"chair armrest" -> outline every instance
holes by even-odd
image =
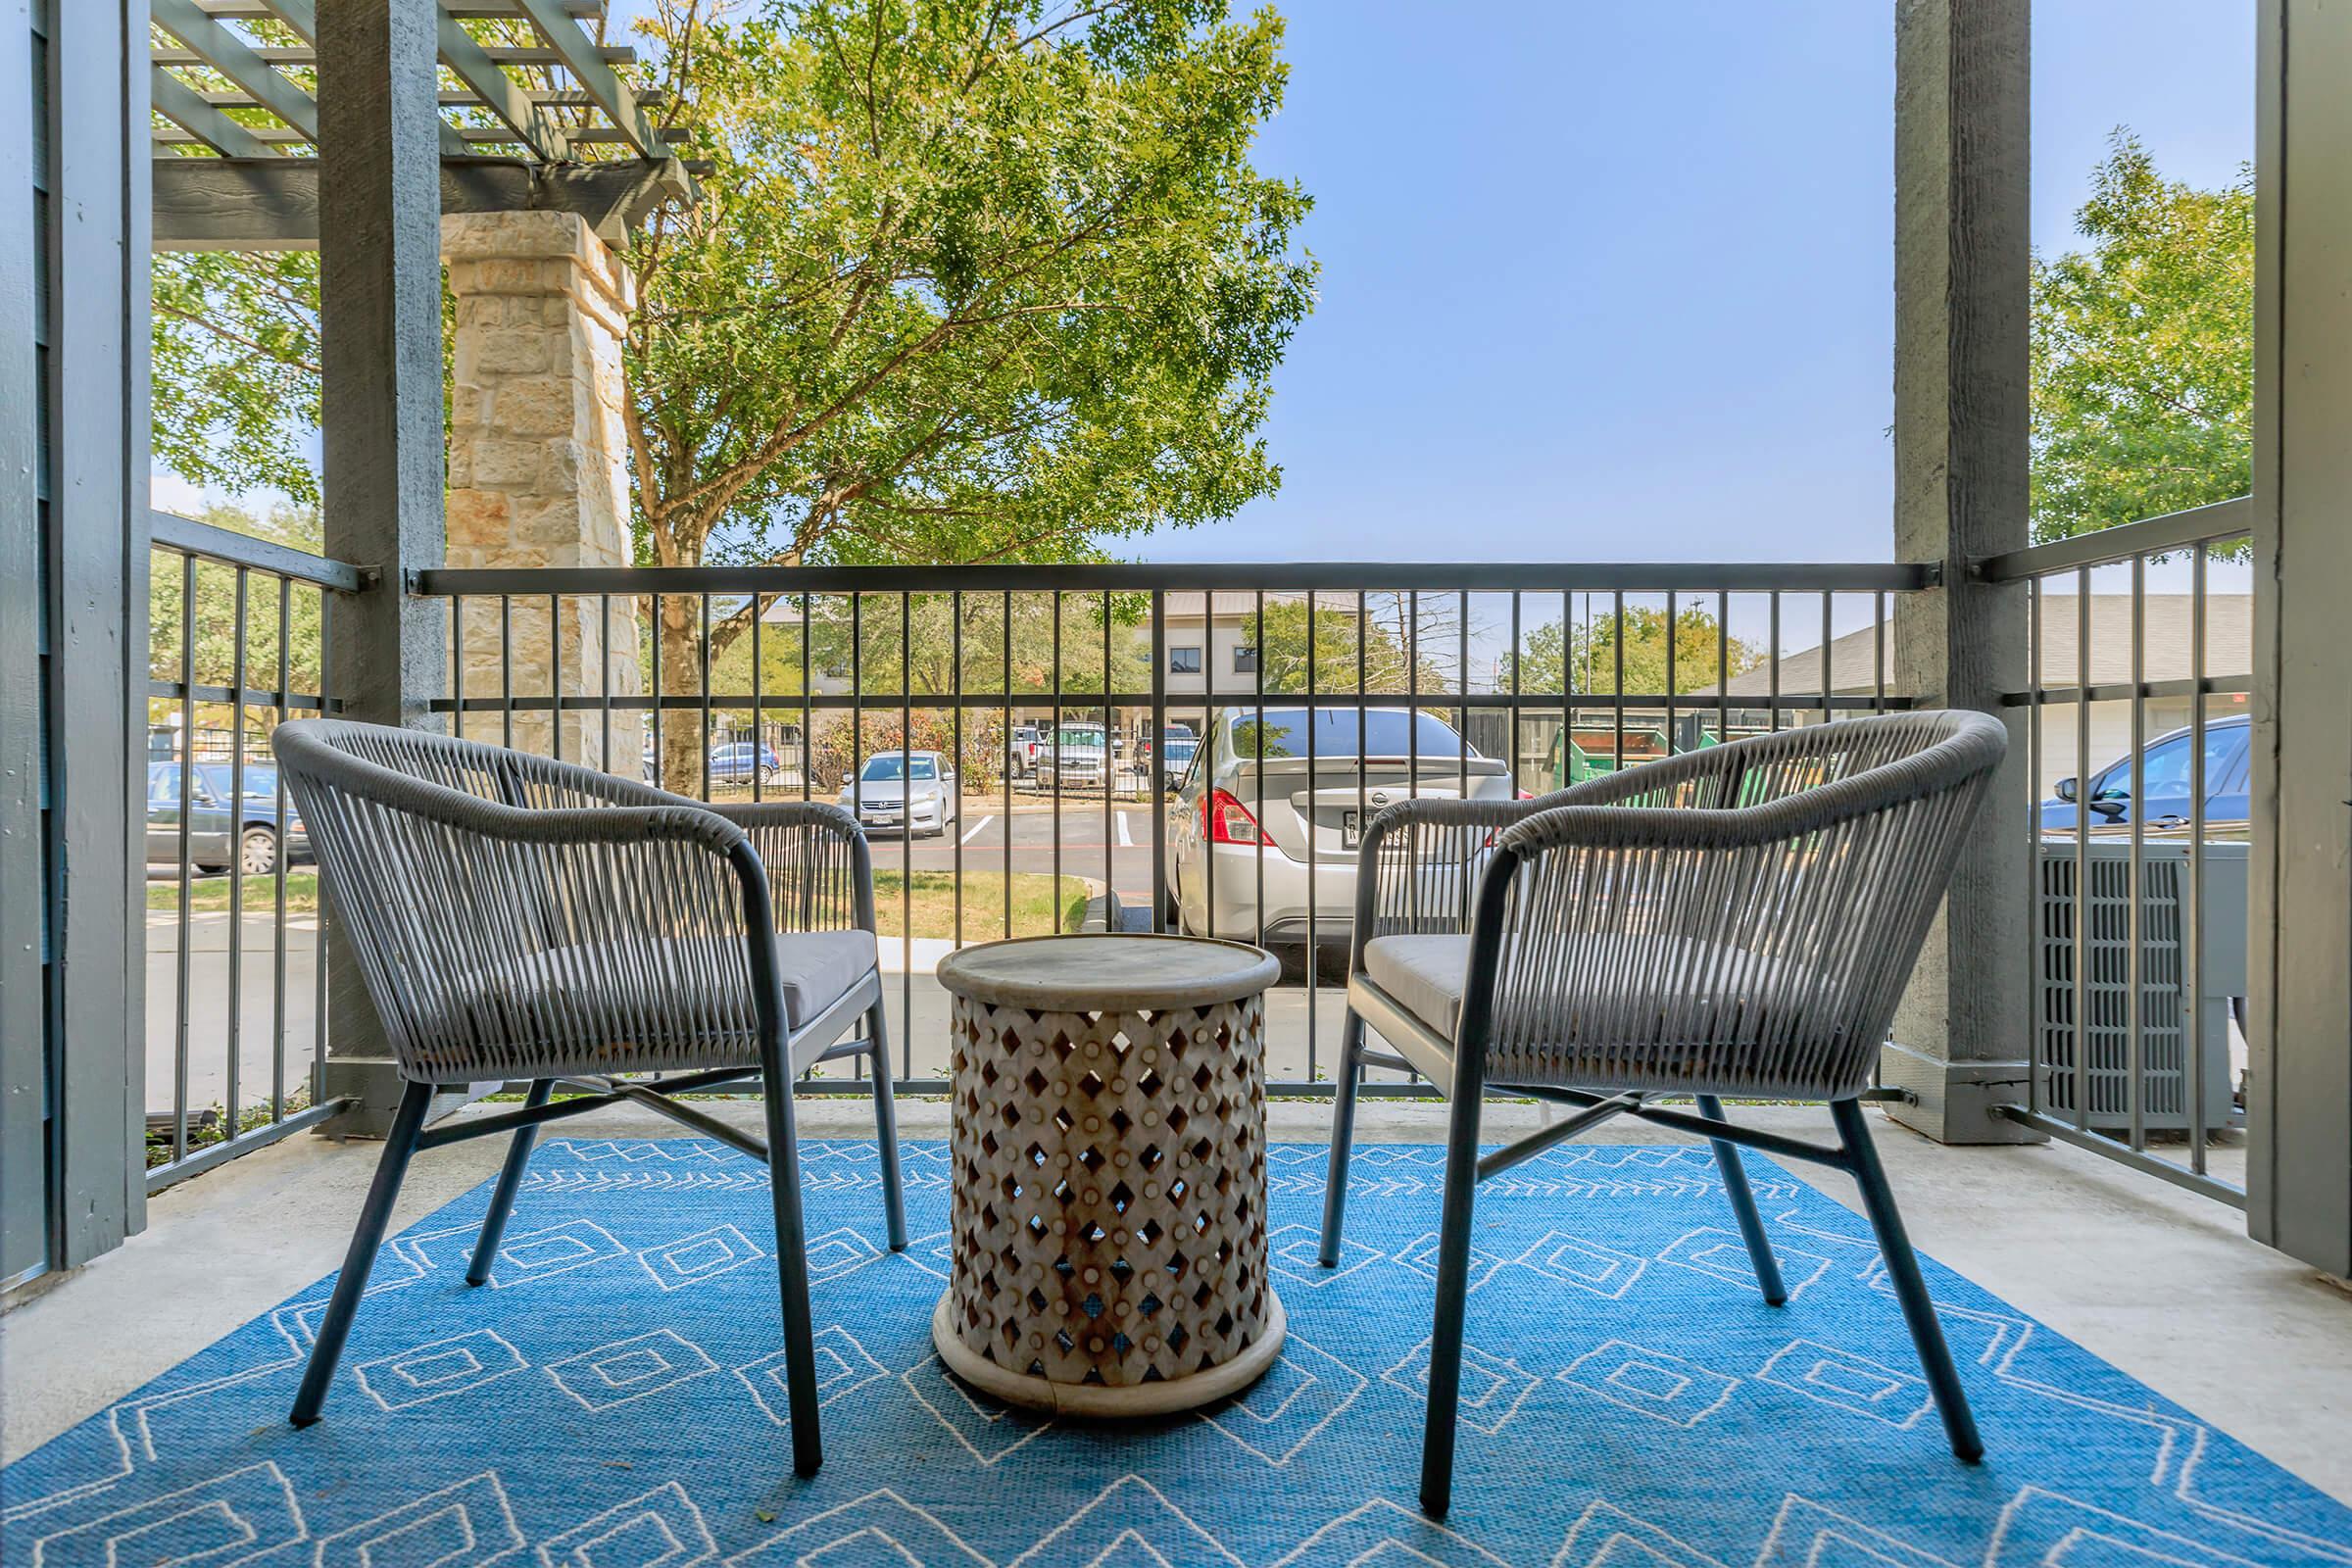
[[[830,803],[795,800],[712,806],[708,809],[745,831],[766,868],[776,929],[781,932],[876,928],[869,843],[851,813]]]
[[[1476,867],[1490,839],[1526,816],[1574,796],[1574,789],[1532,800],[1468,800],[1456,798],[1414,798],[1383,808],[1367,823],[1358,852],[1355,915],[1350,940],[1350,972],[1360,969],[1364,945],[1376,935],[1396,931],[1466,930]]]

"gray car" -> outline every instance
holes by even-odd
[[[246,875],[267,875],[277,869],[281,849],[278,836],[278,775],[274,764],[248,762],[243,769],[243,798],[240,808],[230,807],[237,779],[229,762],[198,763],[188,770],[193,800],[187,814],[187,852],[192,866],[209,874],[226,870],[232,862]],[[149,862],[176,862],[180,855],[182,767],[176,760],[149,762],[147,812],[147,856]],[[286,854],[307,857],[309,847],[301,818],[290,800],[285,803]]]
[[[1187,932],[1286,944],[1306,942],[1311,921],[1316,943],[1346,943],[1353,920],[1357,850],[1364,822],[1384,807],[1410,797],[1508,800],[1517,793],[1504,761],[1480,756],[1447,724],[1431,714],[1391,708],[1352,710],[1265,709],[1253,708],[1217,710],[1170,808],[1169,844],[1172,914]]]

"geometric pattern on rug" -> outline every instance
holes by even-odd
[[[1352,1166],[1347,1250],[1336,1270],[1313,1262],[1326,1154],[1319,1145],[1271,1150],[1271,1271],[1291,1331],[1275,1367],[1238,1398],[1196,1412],[1111,1426],[1013,1411],[951,1379],[930,1349],[929,1321],[948,1270],[946,1146],[905,1146],[910,1250],[884,1250],[874,1146],[811,1141],[804,1153],[827,1464],[813,1481],[792,1477],[764,1167],[713,1141],[553,1139],[535,1152],[489,1289],[462,1283],[486,1183],[387,1243],[320,1424],[298,1432],[284,1420],[332,1280],[315,1286],[0,1474],[0,1561],[45,1568],[254,1564],[551,1568],[1093,1568],[1347,1564],[1372,1568],[1986,1568],[2352,1563],[2352,1512],[1932,1260],[1926,1274],[1988,1446],[1982,1466],[1952,1460],[1875,1250],[1859,1217],[1757,1155],[1747,1161],[1791,1292],[1786,1307],[1764,1305],[1705,1149],[1592,1145],[1552,1150],[1484,1186],[1478,1206],[1453,1511],[1439,1527],[1414,1506],[1443,1155],[1435,1146],[1365,1145]]]

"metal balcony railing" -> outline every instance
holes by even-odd
[[[1342,1010],[1329,968],[1348,931],[1353,865],[1345,831],[1350,790],[1357,826],[1399,789],[1543,793],[1581,776],[1762,729],[1909,706],[1887,679],[1891,597],[1927,585],[1928,568],[1893,564],[1343,564],[424,570],[410,589],[451,605],[448,694],[432,704],[470,735],[641,775],[703,799],[838,798],[877,753],[935,753],[955,781],[953,821],[916,808],[870,828],[905,1089],[944,1093],[947,1008],[928,972],[940,952],[970,942],[1096,925],[1140,931],[1184,926],[1269,944],[1286,956],[1286,983],[1269,998],[1269,1082],[1277,1094],[1325,1095]],[[1200,849],[1202,800],[1225,762],[1279,738],[1299,748],[1287,761],[1314,849],[1268,829],[1240,854]],[[1255,825],[1287,807],[1265,766],[1237,803]],[[1357,762],[1375,723],[1402,737],[1401,755]],[[1269,880],[1304,887],[1287,912],[1270,905]],[[1181,773],[1165,763],[1189,740],[1199,748]],[[1420,1093],[1401,1078],[1372,1092]]]
[[[2034,799],[2027,845],[2035,908],[2030,930],[2034,979],[2023,1022],[2033,1054],[2027,1097],[2006,1112],[2038,1130],[2242,1208],[2243,1183],[2215,1168],[2217,1154],[2241,1167],[2244,1000],[2247,993],[2247,854],[2251,834],[2250,594],[2213,588],[2215,571],[2243,574],[2252,502],[2241,498],[1994,557],[1976,566],[1984,580],[2029,585],[2031,684],[2002,701],[2022,709]],[[2151,573],[2174,579],[2151,592]]]
[[[358,567],[160,512],[151,517],[151,634],[145,825],[147,874],[133,916],[146,922],[148,1188],[151,1192],[330,1117],[342,1103],[317,1099],[318,1069],[325,1054],[324,932],[313,872],[297,865],[302,835],[271,762],[267,733],[285,718],[333,710],[321,657],[335,603],[365,585]]]

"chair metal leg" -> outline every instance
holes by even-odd
[[[1743,1239],[1766,1303],[1777,1307],[1787,1301],[1787,1290],[1744,1171],[1742,1157],[1737,1145],[1723,1139],[1709,1140],[1740,1233]],[[1701,1114],[1716,1121],[1726,1120],[1719,1097],[1695,1096],[1696,1106]]]
[[[433,1095],[430,1085],[409,1082],[397,1109],[325,1314],[320,1323],[289,1420],[297,1427],[307,1427],[318,1419],[358,1307]]]
[[[1336,1267],[1341,1254],[1346,1190],[1352,1138],[1365,1026],[1359,1015],[1351,1008],[1346,1012],[1336,1080],[1325,1203],[1318,1260],[1323,1267]]]
[[[814,1476],[822,1462],[808,1276],[801,1198],[801,1175],[794,1122],[792,1078],[788,1054],[780,1038],[762,1041],[762,1076],[787,1378],[788,1408],[796,1473],[804,1477]]]
[[[1483,1082],[1476,1065],[1466,1061],[1452,1088],[1430,1359],[1420,1500],[1425,1514],[1443,1519],[1449,1506],[1477,1173],[1478,1143]]]
[[[1940,1413],[1952,1450],[1963,1461],[1974,1462],[1982,1458],[1984,1447],[1950,1352],[1873,1142],[1859,1101],[1833,1102],[1831,1109],[1886,1265],[1888,1277]]]
[[[491,1278],[495,1258],[535,1141],[537,1126],[529,1124],[514,1131],[507,1157],[490,1202],[466,1277],[467,1285],[478,1287]],[[543,1106],[552,1095],[553,1079],[535,1080],[525,1100],[525,1109]]]
[[[885,1003],[878,999],[866,1016],[879,1160],[881,1169],[888,1246],[892,1251],[904,1251],[908,1246],[904,1204],[902,1172],[898,1145],[892,1073],[888,1043]]]

